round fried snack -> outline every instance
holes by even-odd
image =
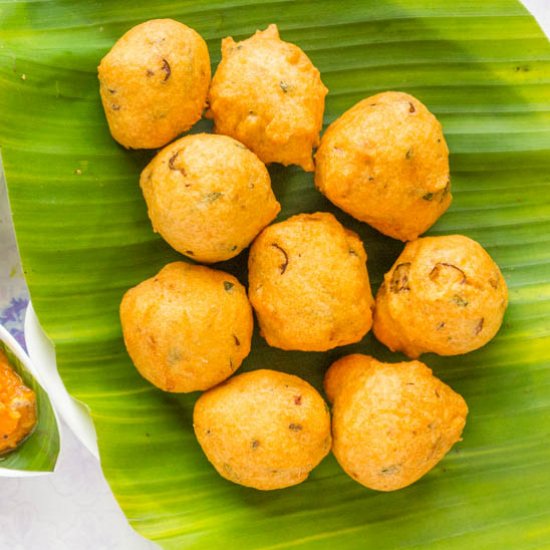
[[[134,27],[124,34],[102,60],[98,68],[101,98],[111,133],[114,139],[126,148],[154,148],[161,147],[189,128],[200,119],[205,106],[211,75],[209,53],[205,42],[197,32],[183,24],[170,19],[158,19],[145,22]]]
[[[370,356],[357,354],[344,357],[333,364],[327,372],[325,378],[325,391],[333,405],[332,414],[333,453],[345,472],[362,485],[375,490],[390,491],[405,487],[415,482],[435,466],[461,437],[468,411],[467,405],[462,397],[433,375],[431,370],[421,362],[415,361],[391,364],[379,362]]]
[[[386,92],[361,100],[327,128],[316,155],[315,186],[333,203],[352,216],[367,223],[388,236],[405,241],[414,239],[431,227],[451,203],[448,149],[440,124],[422,103],[408,94],[397,92]]]
[[[37,421],[36,404],[36,397],[34,391],[27,387],[16,372],[12,369],[5,354],[0,350],[0,455],[15,449],[32,431]]]
[[[180,139],[163,149],[141,173],[140,183],[148,208],[148,213],[154,229],[177,251],[200,262],[218,262],[234,257],[247,247],[257,234],[274,219],[280,210],[280,205],[273,194],[269,175],[265,166],[256,156],[242,144],[227,136],[204,134],[195,134]]]
[[[252,312],[244,288],[235,277],[224,272],[181,262],[175,262],[165,266],[158,274],[127,291],[120,306],[120,315],[125,345],[134,364],[141,375],[160,389],[171,392],[189,392],[208,389],[224,380],[237,370],[250,350],[253,323]]]
[[[295,376],[271,370],[257,370],[236,376],[203,394],[195,404],[193,421],[195,433],[206,456],[221,476],[235,483],[262,490],[280,489],[301,483],[329,452],[331,447],[330,418],[327,405],[317,391],[305,381]]]
[[[463,354],[481,347],[493,338],[500,328],[508,300],[507,286],[498,267],[486,251],[476,242],[463,235],[422,238],[407,244],[402,253],[386,275],[377,295],[373,329],[376,337],[393,351],[401,351],[413,359],[426,352],[434,352],[441,355]]]
[[[313,171],[312,149],[318,145],[320,131],[322,127],[325,97],[328,91],[321,81],[319,72],[300,48],[293,44],[280,40],[277,26],[272,24],[264,31],[259,31],[249,39],[236,43],[229,37],[222,40],[222,59],[213,78],[209,94],[210,116],[214,119],[216,132],[234,137],[249,147],[265,163],[279,162],[285,165],[296,164],[308,171]]]
[[[316,213],[296,215],[283,222],[269,226],[260,234],[251,247],[249,259],[249,296],[258,318],[262,334],[269,345],[287,350],[322,351],[359,341],[371,329],[373,301],[366,265],[367,255],[357,234],[344,228],[331,213]]]

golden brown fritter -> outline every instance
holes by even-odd
[[[392,364],[382,363],[369,356],[356,354],[347,356],[335,362],[327,372],[325,379],[325,390],[333,405],[332,414],[333,453],[345,472],[362,485],[382,492],[396,490],[412,484],[434,467],[460,438],[465,424],[468,408],[463,398],[435,376],[427,366],[418,361],[405,362]]]
[[[256,156],[242,144],[227,136],[204,134],[196,134],[184,137],[164,148],[142,172],[140,183],[148,208],[148,212],[154,228],[177,251],[201,262],[218,262],[234,257],[247,247],[257,234],[274,219],[280,210],[280,206],[273,194],[269,175],[265,166]]]
[[[270,345],[288,350],[322,351],[359,341],[371,328],[373,302],[366,265],[367,257],[362,243],[355,233],[344,228],[332,214],[324,213],[296,215],[283,222],[269,226],[261,233],[251,247],[249,259],[249,296],[258,318],[262,334]]]
[[[386,235],[405,241],[414,239],[431,227],[451,203],[448,150],[440,124],[422,103],[408,94],[397,92],[385,92],[365,99],[355,105],[329,126],[322,139],[316,157],[315,185],[333,203],[354,217],[369,224]]]
[[[207,389],[223,381],[239,368],[243,360],[249,354],[253,325],[252,311],[243,286],[232,275],[206,267],[193,265],[182,262],[176,262],[167,265],[156,275],[126,292],[121,303],[120,314],[125,344],[132,361],[142,376],[162,390],[173,392],[188,392]]]
[[[4,352],[0,349],[0,455],[16,448],[32,431],[37,421],[36,404],[36,397],[34,391],[27,387],[16,372],[12,369]]]
[[[211,76],[209,53],[205,42],[197,32],[183,24],[170,19],[158,19],[145,22],[134,27],[124,34],[115,44],[99,65],[100,94],[111,133],[114,139],[127,148],[154,148],[161,147],[189,128],[200,119],[205,106]]]
[[[209,94],[210,116],[214,119],[216,132],[234,137],[249,147],[265,163],[279,162],[285,165],[296,164],[308,171],[313,171],[312,149],[318,145],[320,131],[322,127],[325,97],[328,91],[321,81],[319,72],[300,48],[293,44],[280,40],[277,25],[271,25],[264,31],[259,31],[248,39],[237,43],[231,38],[225,38],[222,42],[222,59],[213,78]]]
[[[257,370],[236,376],[203,394],[196,403],[194,411],[194,429],[199,442],[208,459],[221,476],[235,483],[263,490],[277,489],[299,484],[307,478],[310,472],[328,453],[331,447],[330,418],[327,406],[317,391],[305,381],[295,376],[271,370]]]
[[[498,267],[486,251],[476,242],[463,235],[421,238],[408,244],[385,277],[377,295],[373,329],[376,337],[393,351],[401,351],[413,359],[426,352],[434,352],[441,355],[463,354],[481,347],[493,338],[500,328],[508,299],[507,286]]]

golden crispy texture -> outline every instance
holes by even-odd
[[[407,244],[401,254],[385,277],[377,295],[373,329],[376,337],[393,351],[401,351],[413,359],[426,352],[434,352],[441,355],[463,354],[481,347],[493,338],[500,328],[508,300],[507,286],[498,267],[485,250],[476,242],[463,235],[422,238]]]
[[[115,44],[99,65],[100,94],[111,133],[114,139],[127,148],[154,148],[161,147],[189,128],[200,119],[205,106],[211,76],[209,53],[205,42],[200,35],[186,25],[170,19],[156,19],[137,25],[124,34]]]
[[[194,429],[199,442],[208,459],[221,476],[235,483],[262,490],[278,489],[298,484],[305,480],[311,471],[328,453],[331,447],[330,418],[327,406],[317,391],[305,381],[295,376],[271,370],[257,370],[236,376],[203,394],[196,403],[194,411]]]
[[[257,315],[262,334],[271,346],[288,350],[323,351],[359,341],[371,329],[373,301],[366,265],[367,256],[361,241],[355,233],[344,228],[332,214],[324,213],[296,215],[283,222],[269,226],[260,234],[251,247],[249,259],[249,297]]]
[[[329,126],[322,139],[316,157],[315,186],[333,203],[346,212],[391,237],[405,241],[414,239],[431,227],[449,206],[451,202],[448,150],[440,124],[421,102],[408,94],[397,92],[386,92],[362,100]]]
[[[0,455],[16,448],[32,431],[37,421],[36,408],[36,397],[34,391],[25,386],[18,374],[12,369],[5,354],[0,350]]]
[[[188,392],[207,389],[223,381],[239,368],[243,360],[249,354],[253,325],[252,311],[243,286],[232,275],[205,267],[192,265],[182,262],[175,262],[165,266],[158,274],[127,291],[120,306],[120,314],[125,344],[132,361],[142,376],[160,389],[171,392]]]
[[[434,467],[460,438],[465,424],[468,408],[463,398],[435,376],[427,366],[418,361],[391,364],[379,362],[372,357],[358,354],[346,356],[335,362],[327,372],[325,379],[325,390],[333,404],[332,434],[334,455],[347,474],[366,487],[382,491],[396,490],[412,484]]]
[[[247,247],[257,234],[274,219],[280,210],[280,205],[273,194],[269,175],[265,166],[256,156],[242,144],[227,136],[204,134],[195,134],[180,139],[163,149],[142,172],[140,182],[154,230],[179,252],[201,262],[218,262],[234,257]]]
[[[209,94],[210,116],[214,119],[216,132],[234,137],[249,147],[265,163],[277,162],[285,165],[296,164],[308,171],[313,171],[312,149],[318,145],[324,110],[324,100],[328,91],[320,79],[320,74],[303,51],[295,45],[280,40],[277,26],[272,24],[264,31],[259,31],[248,39],[237,43],[231,38],[225,38],[222,42],[222,59],[213,78]]]

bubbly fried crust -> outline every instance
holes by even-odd
[[[412,484],[434,467],[460,438],[465,424],[468,408],[463,398],[435,376],[427,366],[418,361],[391,364],[379,362],[371,357],[357,354],[344,357],[333,364],[327,372],[325,379],[325,391],[333,403],[332,414],[333,453],[345,472],[362,485],[382,492],[396,490]]]
[[[196,403],[194,411],[194,429],[199,442],[208,459],[221,476],[235,483],[263,490],[277,489],[299,484],[307,478],[310,472],[328,453],[331,447],[330,418],[327,406],[317,391],[305,381],[295,376],[271,370],[257,370],[236,376],[203,394]]]
[[[173,392],[188,392],[208,389],[224,380],[237,370],[249,352],[253,326],[252,311],[243,286],[232,275],[205,267],[176,262],[167,265],[155,276],[127,291],[121,303],[120,314],[125,345],[134,364],[143,377],[162,390]]]
[[[360,101],[329,126],[323,137],[316,155],[315,186],[333,203],[354,217],[369,224],[386,235],[405,241],[414,239],[431,227],[449,206],[451,202],[448,149],[440,124],[422,103],[410,95],[399,92],[385,92]]]
[[[313,171],[312,149],[318,145],[320,131],[322,127],[325,97],[328,91],[321,81],[320,74],[303,51],[296,45],[280,40],[277,25],[271,25],[264,31],[259,31],[248,39],[237,43],[231,38],[225,38],[222,42],[222,59],[213,78],[209,94],[210,116],[214,119],[216,132],[232,136],[248,146],[265,163],[279,162],[285,165],[296,164],[308,171]]]
[[[256,312],[262,333],[269,345],[289,350],[322,351],[359,341],[371,329],[373,300],[366,265],[367,256],[361,241],[355,233],[344,228],[332,214],[324,213],[296,215],[283,222],[269,226],[261,233],[251,247],[249,259],[249,293],[251,302]]]
[[[101,98],[111,133],[114,139],[127,148],[154,148],[161,147],[189,128],[200,119],[205,106],[211,75],[209,53],[205,42],[197,32],[183,24],[170,19],[158,19],[145,22],[132,28],[121,37],[102,60],[98,68]]]
[[[393,351],[401,351],[413,359],[426,352],[434,352],[441,355],[463,354],[481,347],[491,340],[499,330],[508,301],[507,286],[498,267],[489,255],[477,242],[460,235],[422,238],[409,243],[386,275],[377,295],[373,329],[376,337]]]
[[[0,349],[0,455],[16,448],[32,431],[37,421],[36,404],[36,397],[34,391],[27,387],[16,372],[11,367],[5,354]]]
[[[166,147],[156,156],[142,172],[140,182],[154,230],[160,233],[167,242],[180,253],[201,262],[218,262],[234,257],[247,247],[257,234],[274,219],[281,208],[273,193],[269,175],[265,166],[256,156],[242,144],[227,136],[206,134],[193,134],[180,139]]]

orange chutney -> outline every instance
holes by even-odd
[[[21,378],[11,367],[5,354],[0,349],[0,455],[16,448],[32,431],[36,423],[36,397],[34,391],[25,386]]]

